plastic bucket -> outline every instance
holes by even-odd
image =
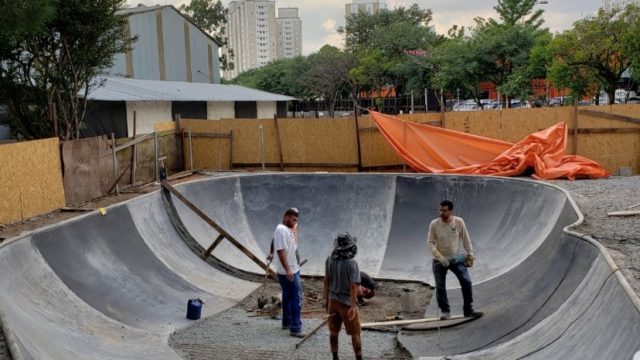
[[[186,318],[192,320],[196,320],[200,319],[201,315],[202,305],[202,300],[200,299],[188,299],[188,304]]]

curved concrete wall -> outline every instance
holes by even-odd
[[[466,220],[478,258],[472,272],[476,307],[486,313],[481,319],[437,333],[399,333],[399,341],[416,357],[440,357],[443,353],[451,357],[480,359],[553,358],[601,358],[630,359],[640,348],[640,314],[598,249],[588,242],[565,233],[562,229],[582,218],[563,191],[543,183],[514,179],[455,176],[343,174],[273,174],[225,176],[179,185],[177,189],[259,257],[265,258],[274,229],[285,209],[294,205],[302,210],[299,221],[302,257],[308,259],[302,274],[321,275],[337,232],[348,231],[358,238],[360,268],[378,277],[420,280],[432,284],[431,257],[426,245],[427,226],[437,215],[438,202],[446,197],[455,203],[455,213]],[[188,248],[171,224],[169,216],[178,216],[192,236],[206,249],[218,234],[174,197],[176,213],[168,213],[158,192],[109,208],[106,217],[94,213],[4,243],[0,248],[0,308],[4,325],[10,327],[15,343],[11,346],[27,358],[50,359],[83,358],[178,358],[166,341],[172,330],[188,325],[185,315],[187,298],[199,297],[206,300],[203,317],[225,310],[260,285],[239,279],[210,267]],[[225,240],[212,254],[234,267],[259,274],[261,269]],[[448,279],[453,312],[459,311],[461,301],[455,278]],[[424,312],[430,316],[437,312],[433,303]]]

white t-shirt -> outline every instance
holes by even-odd
[[[277,264],[277,274],[286,275],[286,271],[280,260],[278,253],[278,250],[285,250],[287,261],[290,269],[294,274],[300,270],[296,257],[297,241],[290,228],[283,224],[279,224],[274,233],[274,257],[278,259]]]

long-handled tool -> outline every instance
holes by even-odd
[[[300,347],[303,342],[304,342],[315,333],[323,326],[326,324],[329,318],[330,317],[334,315],[334,314],[330,315],[327,315],[321,323],[319,324],[312,330],[301,340],[295,345],[296,349]]]
[[[259,309],[263,309],[264,307],[268,302],[268,300],[264,293],[266,286],[266,282],[268,277],[270,265],[273,259],[270,259],[267,264],[264,279],[261,288],[261,292],[257,299],[257,306]]]

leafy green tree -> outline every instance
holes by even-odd
[[[346,32],[346,51],[358,56],[358,65],[350,71],[350,81],[352,89],[357,88],[371,93],[389,86],[394,88],[396,94],[401,95],[410,90],[418,90],[417,87],[427,82],[425,78],[430,72],[416,61],[416,53],[424,55],[433,48],[439,38],[435,33],[430,25],[432,14],[430,10],[422,10],[415,4],[409,8],[399,7],[393,10],[385,10],[372,14],[362,12],[352,15],[347,19]]]
[[[57,136],[64,140],[79,137],[79,130],[83,125],[87,102],[78,93],[88,93],[95,84],[93,80],[112,64],[115,54],[125,51],[132,40],[124,37],[124,26],[126,19],[115,12],[124,5],[125,0],[71,0],[46,2],[42,1],[25,2],[32,5],[40,4],[46,7],[37,11],[33,6],[16,10],[26,17],[27,24],[33,22],[34,28],[19,22],[13,26],[4,24],[0,38],[0,61],[4,64],[0,68],[0,100],[7,106],[9,124],[15,133],[27,139],[34,139]],[[39,14],[33,19],[27,18],[32,10]]]
[[[640,27],[640,8],[632,4],[623,9],[615,7],[609,11],[601,9],[596,16],[576,21],[572,29],[565,31],[554,39],[550,45],[555,57],[554,67],[563,71],[557,70],[552,74],[564,74],[555,81],[562,79],[574,79],[577,83],[568,87],[579,89],[584,88],[584,76],[596,79],[608,95],[609,103],[613,104],[615,100],[615,90],[622,74],[636,62],[639,55],[638,34],[633,31]],[[575,75],[567,77],[566,72]],[[565,66],[572,70],[564,70]]]
[[[265,91],[307,99],[311,98],[312,94],[309,92],[304,83],[304,79],[310,67],[309,60],[305,57],[300,56],[292,59],[280,59],[258,68],[252,69],[241,74],[234,79],[232,83]]]
[[[191,0],[189,4],[182,4],[179,9],[199,27],[208,33],[224,48],[228,46],[228,40],[226,36],[226,32],[228,9],[223,6],[221,0]],[[226,49],[222,54],[220,58],[221,66],[222,70],[231,70],[234,68],[233,59],[234,56],[233,49]]]
[[[429,25],[432,20],[432,14],[431,10],[424,10],[419,8],[417,3],[408,8],[400,6],[393,10],[382,10],[372,14],[364,12],[360,12],[350,15],[347,19],[347,23],[344,29],[346,36],[346,50],[355,53],[374,48],[384,49],[389,41],[384,41],[381,45],[381,39],[385,34],[391,40],[401,43],[427,41],[429,36],[433,32]],[[399,37],[389,34],[392,33],[397,36],[398,32],[393,30],[394,26],[396,28],[401,27],[405,29],[411,27],[410,33]],[[419,45],[412,45],[412,49],[420,49]],[[417,31],[421,34],[418,38],[414,37]],[[406,49],[406,46],[400,46],[401,50]]]
[[[340,95],[351,90],[351,85],[348,80],[348,71],[355,66],[355,59],[352,54],[346,53],[332,46],[326,45],[316,53],[309,56],[310,70],[301,78],[304,83],[307,91],[315,95],[324,99],[327,103],[329,111],[329,116],[333,116],[335,111],[335,105]]]

